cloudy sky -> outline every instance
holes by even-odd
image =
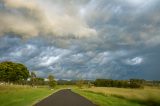
[[[24,63],[28,67],[30,71],[35,71],[38,76],[45,77],[52,73],[57,79],[78,79],[83,78],[87,79],[106,78],[118,79],[141,78],[149,80],[160,80],[160,5],[160,0],[0,0],[0,61],[12,61]]]

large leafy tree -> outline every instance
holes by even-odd
[[[1,62],[0,65],[0,80],[3,81],[10,82],[14,82],[18,81],[27,80],[27,79],[29,76],[29,72],[26,66],[20,63],[16,63],[8,61],[4,61],[6,62]]]

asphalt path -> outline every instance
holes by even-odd
[[[94,104],[90,101],[76,93],[73,92],[69,89],[64,89],[66,90],[61,90],[55,93],[54,93],[50,96],[41,101],[34,105],[37,106],[98,106]]]

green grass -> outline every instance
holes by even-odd
[[[125,88],[121,88],[105,87],[94,87],[92,88],[84,88],[83,91],[88,91],[101,94],[105,96],[110,96],[126,100],[130,101],[135,102],[146,105],[147,106],[160,106],[160,88],[156,87],[144,87],[144,89],[135,89]]]
[[[17,85],[7,86],[1,85],[0,88],[0,105],[3,106],[31,106],[40,100],[46,97],[52,93],[53,92],[54,92],[53,90],[49,90],[49,88],[47,87],[34,88],[27,86],[18,86],[20,85],[16,86]]]
[[[98,93],[91,92],[75,89],[73,91],[81,95],[90,100],[94,103],[98,105],[99,106],[145,106],[141,104],[136,102],[130,101],[125,99],[112,96],[108,96]]]
[[[74,92],[78,93],[83,96],[87,98],[99,106],[160,106],[160,98],[159,93],[160,95],[160,89],[158,88],[151,88],[137,89],[117,88],[98,87],[88,88],[79,89],[75,86],[71,86],[65,85],[56,86],[55,90],[51,90],[46,86],[35,88],[29,86],[11,85],[10,86],[0,85],[0,105],[3,106],[31,106],[37,102],[48,96],[54,92],[61,89],[69,88],[73,89]]]

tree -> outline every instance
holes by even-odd
[[[90,82],[88,82],[87,86],[88,84],[88,88],[91,88],[92,87],[92,83]]]
[[[8,61],[4,61],[6,62],[1,62],[0,65],[0,81],[11,82],[19,82],[24,80],[28,80],[27,79],[29,76],[29,72],[26,66],[20,63],[16,63]]]
[[[38,85],[45,85],[45,83],[44,78],[37,77],[35,80],[35,84]]]
[[[31,72],[30,79],[32,88],[35,84],[36,82],[36,74],[33,72]]]
[[[54,88],[57,84],[58,83],[54,80],[54,76],[53,75],[49,75],[48,78],[48,84],[50,88]]]
[[[76,83],[77,87],[79,87],[81,89],[84,83],[84,81],[82,80],[78,80]]]

